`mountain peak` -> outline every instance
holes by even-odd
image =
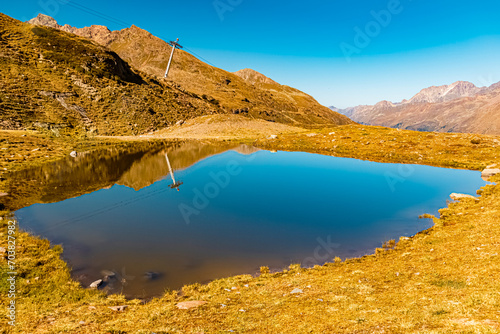
[[[262,74],[252,69],[246,68],[233,73],[237,75],[246,81],[251,83],[252,84],[258,83],[271,84],[278,84],[278,83],[269,78]]]
[[[479,92],[480,88],[476,87],[473,83],[465,81],[457,81],[449,85],[435,86],[428,87],[422,90],[405,103],[433,103],[450,101],[458,98],[465,97],[473,96]]]
[[[50,16],[40,13],[39,13],[36,17],[28,21],[27,22],[27,23],[35,25],[40,25],[49,27],[57,29],[60,29],[61,27],[55,19]]]

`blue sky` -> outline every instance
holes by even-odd
[[[87,0],[25,0],[3,2],[0,11],[19,20],[28,20],[40,12],[53,16],[60,23],[80,27],[96,24],[105,25],[114,30],[134,24],[166,40],[180,38],[180,43],[215,65],[229,71],[252,68],[283,84],[295,87],[313,95],[321,104],[345,107],[361,104],[372,104],[384,99],[394,101],[409,98],[423,88],[434,85],[448,84],[460,80],[468,80],[481,87],[500,81],[500,22],[498,18],[500,7],[498,0],[469,1],[455,0],[340,0],[332,1],[320,0],[298,1],[229,0],[139,1],[124,0],[119,2]]]

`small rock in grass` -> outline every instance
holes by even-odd
[[[291,294],[299,294],[303,293],[303,290],[298,288],[296,288],[289,293]]]
[[[269,135],[271,136],[267,139],[276,139],[279,137],[276,135]]]
[[[0,192],[0,197],[6,196],[10,195],[8,193]]]
[[[128,309],[128,305],[122,305],[120,306],[113,306],[109,307],[111,310],[119,312],[124,311],[127,307]]]
[[[97,280],[91,283],[89,287],[92,289],[96,289],[100,286],[102,285],[103,281],[104,280],[101,279]]]
[[[71,157],[76,158],[78,154],[76,151],[72,151],[70,154]]]
[[[176,304],[176,307],[179,309],[183,309],[185,310],[199,307],[207,303],[204,301],[187,301],[185,302],[181,302]]]

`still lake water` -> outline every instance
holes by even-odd
[[[281,270],[294,262],[309,266],[330,261],[337,256],[343,259],[372,253],[386,241],[412,235],[433,226],[429,219],[418,219],[419,215],[426,213],[438,215],[438,209],[445,206],[451,192],[473,194],[484,184],[479,172],[412,165],[387,164],[303,153],[259,151],[248,147],[216,150],[196,149],[199,154],[186,159],[189,150],[177,147],[160,149],[128,157],[126,169],[117,158],[112,163],[123,168],[122,173],[84,194],[71,192],[72,198],[44,204],[34,204],[15,212],[21,227],[64,247],[63,257],[72,267],[74,277],[86,285],[112,271],[117,275],[103,287],[111,293],[123,293],[130,297],[146,297],[160,294],[166,289],[176,289],[188,283],[202,282],[237,274],[255,274],[262,265]],[[87,156],[84,162],[71,167],[71,171],[86,170],[77,174],[80,179],[95,178],[97,158],[103,164],[101,156]],[[66,181],[58,175],[60,169],[50,167],[54,172],[45,183],[58,184],[48,192],[63,188]],[[178,187],[174,187],[168,168],[170,162]]]

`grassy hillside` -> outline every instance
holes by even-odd
[[[54,29],[22,23],[0,13],[0,127],[4,129],[36,129],[49,131],[55,135],[76,131],[111,135],[136,134],[144,133],[175,124],[177,121],[202,115],[223,112],[220,107],[195,94],[159,82],[147,75],[136,72],[115,53],[89,40]]]
[[[174,56],[168,82],[169,86],[187,90],[201,96],[207,101],[221,107],[227,113],[239,113],[254,118],[258,118],[293,125],[307,126],[320,124],[326,125],[352,124],[351,120],[319,104],[313,97],[298,90],[273,82],[265,86],[255,85],[236,74],[208,65],[190,54],[182,50],[177,50]],[[135,26],[118,31],[110,31],[101,26],[93,26],[80,29],[64,26],[60,26],[50,17],[41,15],[30,21],[35,24],[50,25],[90,38],[116,52],[120,57],[128,62],[132,67],[154,76],[159,80],[163,78],[172,49],[167,43],[148,32]]]

